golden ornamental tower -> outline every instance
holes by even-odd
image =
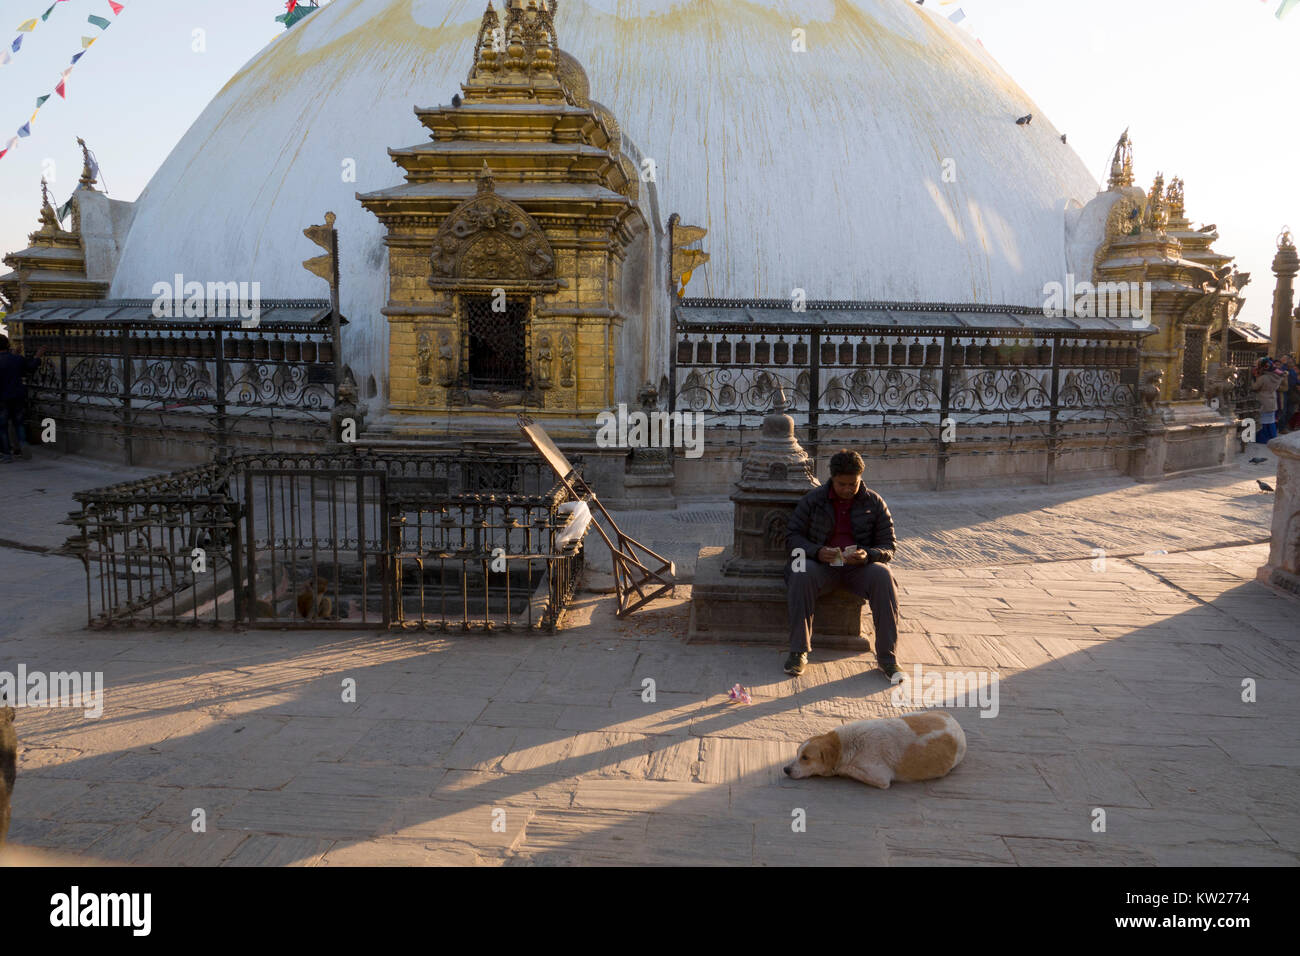
[[[620,337],[634,333],[639,314],[623,274],[630,244],[651,227],[640,208],[638,171],[623,153],[619,127],[610,111],[590,98],[583,68],[557,45],[553,2],[510,0],[501,15],[489,2],[476,37],[468,77],[450,106],[414,110],[432,141],[388,151],[405,173],[404,184],[356,196],[385,225],[389,262],[389,299],[383,311],[389,325],[389,404],[376,426],[394,436],[473,435],[512,428],[516,411],[526,408],[535,418],[567,421],[573,434],[583,431],[577,424],[614,404]]]
[[[1134,327],[1149,323],[1155,330],[1143,345],[1143,363],[1151,385],[1158,388],[1160,403],[1188,402],[1203,406],[1207,393],[1207,374],[1211,362],[1222,361],[1220,342],[1215,339],[1243,304],[1239,292],[1249,277],[1231,268],[1232,257],[1215,252],[1210,246],[1218,236],[1213,225],[1194,230],[1185,214],[1185,187],[1181,178],[1173,177],[1166,188],[1164,175],[1159,173],[1146,193],[1133,185],[1133,145],[1126,129],[1113,152],[1108,190],[1099,197],[1113,196],[1103,238],[1095,254],[1093,281],[1099,284],[1136,283],[1150,291],[1145,314]]]
[[[0,292],[11,304],[13,313],[34,302],[60,299],[102,299],[108,294],[109,283],[88,278],[78,210],[75,202],[71,204],[74,228],[65,231],[51,202],[47,183],[42,178],[39,228],[27,236],[30,244],[26,249],[6,255],[3,260],[14,271],[0,277]],[[90,190],[94,183],[88,164],[83,170],[82,185]]]

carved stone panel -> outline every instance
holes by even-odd
[[[567,333],[561,334],[560,345],[561,387],[570,388],[574,386],[574,351],[571,336]]]
[[[552,374],[552,368],[554,356],[551,337],[550,333],[543,333],[539,336],[536,363],[536,384],[539,389],[549,389],[553,387]]]
[[[431,367],[432,354],[431,337],[427,330],[419,333],[417,343],[417,351],[418,361],[417,366],[418,382],[419,386],[429,386],[432,382],[430,371]]]
[[[439,331],[438,368],[440,385],[449,386],[454,383],[457,377],[456,356],[452,335],[448,330]]]
[[[519,206],[495,194],[490,177],[480,177],[478,194],[455,209],[441,226],[434,240],[430,261],[429,286],[439,288],[465,281],[520,283],[553,279],[555,275],[554,252],[544,233],[532,217]]]

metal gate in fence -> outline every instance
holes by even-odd
[[[376,469],[303,470],[287,468],[250,468],[244,472],[243,509],[244,573],[238,605],[245,623],[267,623],[280,626],[323,627],[364,627],[389,624],[388,557],[388,524],[386,519],[386,472]]]
[[[570,495],[536,458],[451,450],[442,453],[246,455],[181,472],[76,494],[81,509],[68,519],[78,530],[62,549],[84,561],[87,575],[88,620],[93,626],[218,625],[357,629],[394,626],[449,631],[556,629],[583,567],[582,537],[562,534],[574,514],[565,507]]]

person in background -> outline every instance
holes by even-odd
[[[25,376],[35,371],[45,350],[43,345],[32,358],[26,358],[11,351],[9,339],[6,335],[0,334],[0,463],[9,463],[21,456],[22,419],[26,396]],[[14,431],[12,443],[10,439],[9,430],[11,423]]]
[[[1272,358],[1263,358],[1253,371],[1254,377],[1253,388],[1260,403],[1258,426],[1256,432],[1256,443],[1265,445],[1278,434],[1276,423],[1280,388],[1286,380],[1286,375]]]
[[[1286,388],[1282,395],[1284,399],[1282,413],[1279,417],[1279,430],[1283,433],[1288,433],[1297,427],[1296,417],[1300,415],[1300,370],[1293,356],[1287,355],[1283,360],[1283,369],[1286,373],[1287,381]]]

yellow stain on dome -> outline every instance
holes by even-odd
[[[378,50],[393,54],[405,49],[416,49],[426,53],[446,52],[464,59],[466,76],[469,71],[474,44],[481,21],[481,13],[469,13],[470,19],[460,23],[428,27],[417,23],[412,12],[413,0],[392,0],[380,10],[340,36],[311,50],[300,52],[316,30],[328,30],[334,26],[329,20],[312,23],[312,18],[306,19],[287,32],[286,38],[295,42],[292,50],[277,49],[274,55],[265,55],[265,50],[234,75],[221,90],[218,97],[241,80],[275,81],[286,83],[302,82],[302,73],[325,64],[342,77]],[[258,89],[273,93],[279,88],[274,81]],[[365,44],[355,42],[355,34],[365,31]],[[314,16],[320,16],[331,8],[327,7]],[[349,11],[345,10],[338,15],[346,16]],[[255,100],[249,106],[259,106]]]

